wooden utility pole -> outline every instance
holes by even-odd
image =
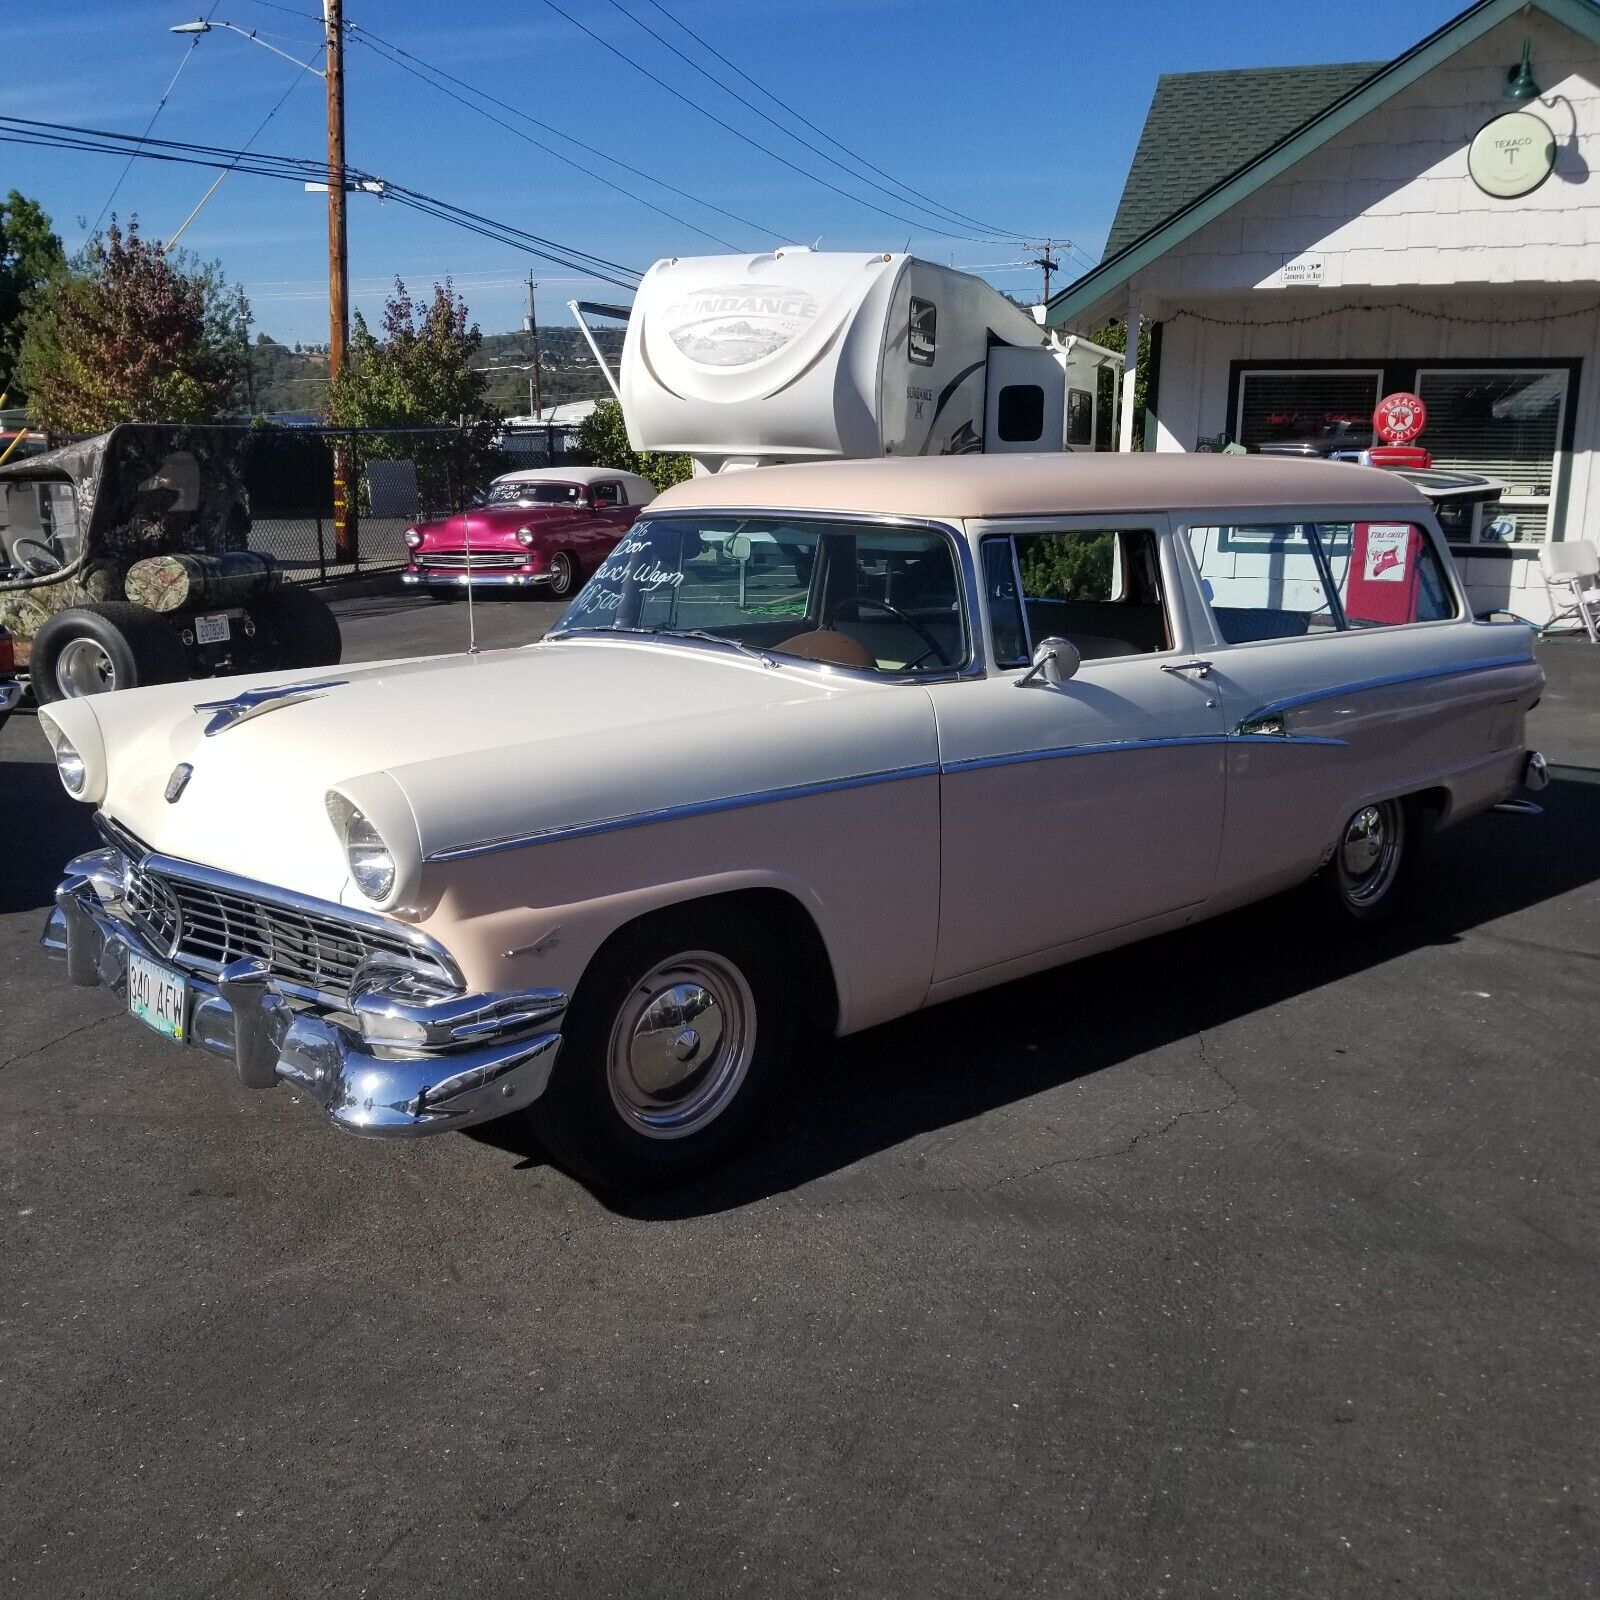
[[[1043,291],[1041,303],[1048,303],[1050,298],[1050,287],[1052,275],[1059,264],[1053,253],[1054,240],[1047,240],[1039,247],[1040,255],[1032,259],[1029,263],[1040,268],[1043,274]]]
[[[535,303],[536,284],[530,269],[527,281],[528,295],[528,310],[526,320],[526,329],[531,336],[532,358],[530,401],[536,422],[542,417],[542,381],[539,340]]]
[[[346,216],[347,186],[345,159],[344,102],[343,0],[323,0],[326,41],[326,71],[328,150],[329,302],[330,308],[329,381],[338,377],[346,356],[348,333],[348,256]],[[358,560],[358,522],[353,487],[348,481],[348,458],[345,451],[336,447],[333,462],[333,502],[336,560],[353,563]]]

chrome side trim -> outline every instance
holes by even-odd
[[[1497,657],[1482,661],[1422,669],[1340,684],[1271,702],[1254,710],[1241,720],[1236,731],[1244,731],[1249,724],[1302,706],[1345,695],[1362,693],[1413,682],[1468,675],[1518,665],[1534,666],[1534,661],[1527,655]]]
[[[1164,737],[1138,740],[1122,740],[1020,751],[970,758],[944,764],[942,770],[945,775],[956,775],[972,771],[1091,755],[1129,752],[1152,749],[1215,745],[1224,746],[1233,742],[1227,734]]]
[[[450,980],[464,989],[466,983],[454,959],[440,943],[413,926],[371,911],[328,901],[155,852],[102,812],[96,814],[96,823],[104,837],[147,871],[212,889],[254,898],[284,910],[327,918],[403,941],[409,947],[439,963]]]
[[[426,864],[434,864],[476,857],[537,844],[587,837],[616,831],[859,788],[940,775],[940,766],[931,763],[835,779],[659,808],[590,822],[564,825],[434,851],[425,857]]]

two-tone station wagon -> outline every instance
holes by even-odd
[[[1473,620],[1426,497],[1395,475],[1354,466],[1257,458],[1083,455],[887,460],[725,472],[674,488],[652,503],[543,642],[520,649],[149,689],[51,706],[42,713],[68,791],[99,808],[105,847],[71,863],[45,937],[78,984],[109,983],[151,1027],[234,1060],[245,1084],[293,1083],[354,1132],[409,1135],[527,1114],[560,1159],[599,1182],[630,1185],[681,1176],[727,1149],[812,1029],[842,1034],[1312,881],[1334,914],[1359,925],[1392,909],[1422,837],[1544,782],[1523,725],[1542,688],[1529,628]]]

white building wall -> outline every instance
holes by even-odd
[[[1160,296],[1244,287],[1283,289],[1285,265],[1312,265],[1323,289],[1440,285],[1595,284],[1600,278],[1600,138],[1600,51],[1539,12],[1530,11],[1495,29],[1209,224],[1139,275],[1143,293]],[[1552,176],[1534,193],[1511,202],[1486,195],[1470,180],[1466,150],[1479,126],[1511,106],[1502,97],[1507,69],[1518,60],[1526,37],[1543,98],[1532,106],[1557,135],[1557,162]]]

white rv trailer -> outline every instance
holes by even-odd
[[[1098,368],[1121,357],[1085,342],[1051,347],[1033,317],[979,278],[904,254],[823,252],[792,246],[761,255],[674,258],[656,263],[644,276],[631,309],[572,305],[600,360],[585,312],[627,317],[620,383],[614,382],[634,449],[688,453],[702,472],[812,459],[1095,448]]]

